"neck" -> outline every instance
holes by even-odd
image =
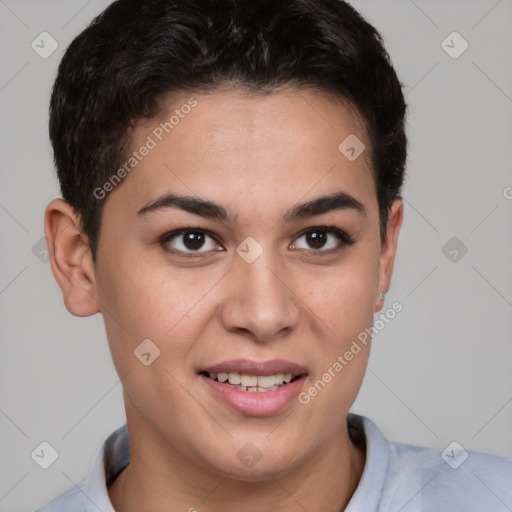
[[[306,510],[321,510],[327,512],[339,512],[345,509],[357,487],[363,473],[365,458],[364,448],[355,446],[350,439],[345,425],[335,436],[312,457],[293,471],[274,474],[267,473],[257,481],[243,481],[232,478],[227,474],[211,471],[185,460],[180,453],[166,446],[162,446],[152,435],[138,429],[139,436],[130,436],[131,462],[108,489],[109,496],[116,512],[133,512],[143,510],[155,512],[235,512],[243,508],[244,512],[260,512],[264,510],[273,510],[281,512],[302,512]]]

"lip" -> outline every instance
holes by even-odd
[[[200,379],[206,386],[209,392],[218,400],[240,413],[250,416],[272,416],[280,413],[297,397],[307,378],[307,372],[303,366],[284,360],[274,360],[263,362],[247,360],[231,360],[204,368],[200,372],[224,373],[237,372],[252,375],[272,375],[277,373],[290,374],[299,377],[294,381],[284,385],[273,391],[257,392],[242,391],[229,384],[216,381],[200,373],[198,375]]]
[[[283,360],[271,360],[265,362],[243,359],[222,362],[208,367],[202,368],[201,371],[216,373],[225,373],[236,372],[251,375],[265,376],[280,373],[296,375],[307,374],[305,367],[289,361]]]
[[[307,376],[304,374],[294,381],[282,386],[278,389],[274,391],[258,392],[252,392],[239,390],[228,384],[219,382],[200,374],[200,378],[212,393],[216,397],[236,411],[249,416],[271,416],[279,413],[291,402],[296,398],[304,384]]]

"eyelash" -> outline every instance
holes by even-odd
[[[338,239],[339,243],[338,247],[326,250],[320,249],[310,249],[315,253],[321,256],[325,256],[332,255],[333,252],[339,252],[344,248],[354,244],[355,240],[342,230],[334,226],[315,226],[302,231],[298,234],[294,241],[303,236],[312,233],[332,234]],[[166,246],[171,240],[189,232],[195,232],[208,235],[219,245],[221,245],[214,234],[207,230],[190,226],[169,232],[160,237],[158,241],[165,251],[175,254],[185,258],[193,258],[202,257],[201,255],[206,254],[213,251],[195,251],[191,253],[187,253],[183,251],[174,249],[170,249]]]

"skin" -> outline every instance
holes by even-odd
[[[366,454],[349,440],[345,418],[360,389],[369,356],[369,344],[306,405],[295,399],[277,414],[258,418],[233,410],[209,391],[197,372],[203,367],[238,358],[266,361],[279,358],[303,365],[309,373],[302,390],[306,390],[346,352],[357,335],[373,324],[373,315],[384,307],[380,295],[389,288],[404,207],[399,198],[391,206],[385,243],[380,238],[378,205],[365,128],[354,109],[335,98],[316,90],[282,90],[265,97],[249,96],[239,89],[195,95],[198,105],[168,134],[106,198],[95,266],[75,211],[61,199],[52,200],[45,213],[45,229],[50,247],[54,247],[51,265],[68,310],[79,317],[102,313],[115,367],[122,380],[131,448],[131,463],[108,490],[116,511],[216,511],[307,510],[340,511],[347,505],[361,478]],[[216,202],[238,215],[233,225],[170,207],[139,217],[136,212],[166,192],[198,196]],[[348,208],[286,223],[282,219],[285,212],[298,204],[336,191],[345,191],[364,205],[365,215]],[[183,255],[194,253],[179,236],[166,244],[177,253],[166,252],[157,239],[164,234],[187,226],[212,232],[217,240],[207,237],[192,259]],[[131,143],[132,151],[140,147],[155,128],[191,97],[176,93],[166,104],[161,117],[136,127]],[[356,240],[353,245],[342,246],[334,234],[328,234],[324,244],[314,245],[302,232],[309,228],[334,225]],[[352,163],[337,148],[350,133],[365,143],[367,150]],[[234,249],[249,235],[261,245],[263,253],[251,264],[243,260]],[[150,366],[144,366],[132,352],[147,337],[162,351]],[[236,454],[248,441],[255,445],[263,456],[252,468],[243,466]]]

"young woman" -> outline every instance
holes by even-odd
[[[435,450],[388,442],[370,419],[349,412],[362,383],[369,355],[374,314],[397,314],[401,304],[386,304],[403,212],[401,189],[406,158],[405,105],[402,89],[377,31],[348,4],[339,0],[244,1],[240,0],[117,0],[72,42],[62,61],[51,100],[50,132],[63,197],[48,204],[45,220],[46,235],[52,249],[51,266],[69,311],[78,317],[102,313],[114,364],[122,381],[127,424],[112,434],[97,453],[88,479],[45,506],[39,512],[79,510],[112,511],[341,511],[498,510],[497,498],[512,508],[511,459],[454,449],[446,456]],[[476,482],[482,476],[490,490]]]

